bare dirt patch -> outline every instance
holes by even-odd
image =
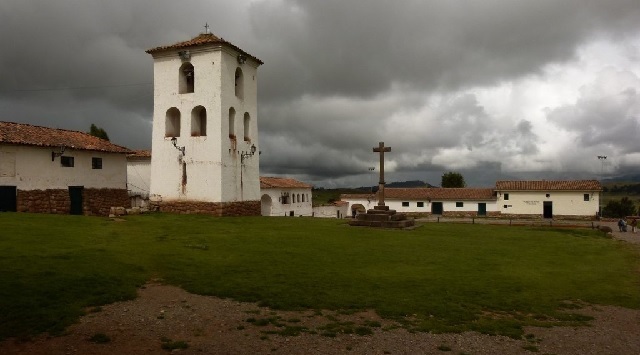
[[[535,351],[552,354],[640,354],[640,311],[614,307],[587,307],[581,311],[596,318],[589,327],[525,328],[526,336],[521,340],[475,333],[447,334],[412,333],[400,328],[392,321],[382,319],[373,312],[348,314],[332,311],[276,311],[253,304],[191,294],[177,287],[152,282],[139,290],[139,297],[135,300],[117,303],[90,310],[62,336],[52,337],[43,335],[26,342],[20,342],[10,339],[0,343],[0,354],[163,354],[171,351],[186,354],[390,354],[460,353],[475,354],[530,354]],[[180,349],[185,344],[189,347]]]

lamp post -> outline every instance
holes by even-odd
[[[601,185],[604,175],[604,165],[607,158],[607,156],[603,155],[598,155],[597,157],[598,159],[601,163],[601,172],[600,179]],[[599,200],[599,216],[602,217],[602,199],[604,192],[604,190],[603,190]]]
[[[370,189],[370,193],[373,194],[374,175],[372,173],[371,177],[371,181],[372,181]],[[368,171],[371,172],[375,171],[375,167],[370,167],[369,166]]]

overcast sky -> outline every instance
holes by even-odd
[[[378,178],[367,168],[377,166],[378,158],[371,150],[382,140],[393,149],[386,156],[387,182],[419,179],[438,186],[443,172],[461,171],[470,187],[491,187],[498,179],[567,179],[608,177],[640,172],[640,1],[636,0],[398,0],[208,0],[204,1],[126,0],[1,0],[0,5],[0,120],[87,131],[92,122],[107,130],[112,142],[134,149],[150,149],[151,143],[153,60],[144,50],[189,39],[204,31],[204,23],[211,25],[211,31],[264,61],[259,70],[258,110],[261,175],[283,175],[326,187],[372,185]]]

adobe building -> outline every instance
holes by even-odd
[[[60,129],[10,122],[0,122],[0,211],[10,211],[44,213],[90,215],[108,215],[112,206],[128,206],[126,155],[131,152],[125,148],[83,132]]]

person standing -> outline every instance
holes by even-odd
[[[632,218],[630,225],[631,225],[632,233],[635,233],[636,231],[637,224],[637,220],[636,218]]]

